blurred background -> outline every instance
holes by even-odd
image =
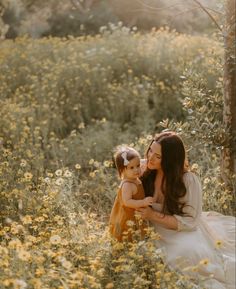
[[[124,247],[123,253],[110,250],[109,238],[104,234],[119,182],[113,159],[114,148],[123,143],[134,146],[143,156],[154,134],[164,130],[174,130],[184,139],[191,170],[200,176],[203,190],[203,209],[232,214],[235,210],[234,196],[222,179],[221,170],[222,150],[229,145],[230,134],[224,123],[223,107],[225,49],[222,30],[225,26],[225,1],[221,0],[28,0],[0,0],[0,220],[3,225],[0,230],[0,288],[50,288],[67,289],[84,288],[99,289],[194,288],[189,280],[184,281],[176,272],[167,268],[152,244],[142,248],[138,245],[135,250]],[[162,280],[159,284],[158,276],[167,276]],[[235,178],[230,178],[229,182],[235,185]]]
[[[221,211],[227,211],[232,198],[220,185],[220,161],[222,147],[227,143],[226,132],[223,122],[223,74],[224,52],[223,40],[220,28],[224,23],[225,15],[224,0],[190,0],[186,1],[176,0],[129,0],[0,0],[0,145],[1,188],[9,193],[4,197],[8,215],[10,210],[17,215],[19,198],[28,204],[26,209],[30,210],[36,206],[27,202],[36,199],[29,194],[45,185],[56,186],[58,192],[67,191],[70,183],[71,197],[78,198],[85,209],[92,206],[103,215],[103,211],[109,212],[114,198],[118,181],[112,161],[114,146],[124,143],[134,145],[143,156],[152,135],[164,129],[176,130],[183,138],[187,148],[190,163],[206,181],[204,188],[205,207]],[[74,176],[70,182],[53,174],[60,169]],[[15,192],[15,188],[20,188],[24,193],[21,197]],[[214,186],[215,203],[209,196],[212,192]],[[68,204],[79,204],[76,199]],[[12,207],[12,200],[16,200],[16,205]],[[101,197],[101,204],[96,200]]]
[[[111,23],[115,24],[122,22],[124,26],[131,27],[136,27],[141,31],[148,31],[154,27],[159,28],[166,25],[172,29],[176,29],[178,32],[195,34],[204,33],[212,33],[214,27],[214,23],[206,13],[204,13],[197,3],[192,0],[183,1],[183,0],[119,0],[43,0],[39,1],[35,0],[0,0],[1,17],[0,22],[2,33],[4,32],[6,38],[13,38],[27,34],[35,39],[44,36],[57,36],[61,37],[69,35],[78,36],[86,34],[95,34],[99,32],[100,27]],[[217,19],[222,17],[223,1],[219,0],[202,0],[201,4],[209,10]]]

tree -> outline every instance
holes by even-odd
[[[223,106],[223,117],[225,133],[225,139],[224,146],[222,152],[222,158],[221,173],[222,177],[226,184],[230,185],[229,179],[232,175],[236,175],[236,60],[236,36],[235,32],[236,28],[236,0],[225,0],[225,20],[222,27],[211,13],[214,12],[218,13],[220,12],[205,6],[201,1],[195,0],[191,1],[198,5],[194,7],[190,10],[197,8],[203,10],[209,17],[216,26],[220,31],[224,41],[224,76],[223,83],[224,93],[223,97],[224,101]],[[147,6],[147,8],[155,10],[155,7]],[[168,9],[171,7],[164,7],[158,10]],[[181,13],[181,14],[187,12],[188,10]],[[232,190],[232,187],[229,188]]]
[[[224,93],[223,97],[224,101],[223,118],[225,131],[227,132],[226,141],[223,148],[222,153],[222,164],[221,168],[222,176],[223,180],[228,184],[228,179],[230,175],[236,174],[236,60],[236,36],[235,32],[236,26],[236,4],[235,0],[226,0],[225,5],[225,22],[222,29],[221,27],[209,11],[197,0],[192,0],[198,4],[201,9],[204,10],[216,25],[219,30],[221,31],[224,42],[224,82],[223,80]]]
[[[80,11],[81,13],[86,14],[91,8],[93,6],[95,2],[98,2],[95,0],[89,0],[83,1],[75,0],[71,0],[72,5]]]
[[[5,23],[4,22],[2,18],[3,15],[7,4],[5,1],[2,1],[0,4],[0,40],[3,39],[5,39],[5,36],[9,28],[9,27],[10,26]]]
[[[236,80],[235,45],[236,39],[235,35],[236,21],[235,12],[236,8],[236,4],[235,0],[226,0],[226,19],[223,31],[224,43],[225,47],[224,70],[224,122],[225,128],[229,130],[230,138],[228,144],[224,147],[222,157],[222,174],[225,180],[227,180],[228,174],[236,174]]]

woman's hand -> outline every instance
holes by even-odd
[[[144,207],[146,208],[141,208],[137,209],[137,210],[143,219],[148,220],[152,220],[154,218],[155,212],[151,207]]]
[[[154,201],[153,197],[148,197],[144,198],[143,203],[145,208],[146,207],[152,205]]]
[[[148,220],[160,225],[168,229],[177,230],[178,230],[178,222],[175,216],[169,215],[165,215],[157,211],[156,211],[150,207],[145,207],[147,208],[141,208],[137,209],[140,215],[144,220]]]

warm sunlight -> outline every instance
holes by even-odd
[[[235,289],[235,216],[236,162],[235,142],[236,128],[235,49],[235,0],[40,0],[0,0],[0,218],[0,289],[140,289]]]

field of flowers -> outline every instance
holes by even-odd
[[[186,144],[192,169],[198,172],[202,179],[204,194],[204,208],[233,214],[232,196],[220,178],[220,151],[226,135],[222,125],[222,45],[218,40],[205,37],[181,35],[166,29],[143,34],[121,27],[104,28],[99,35],[76,38],[47,38],[36,40],[20,38],[14,41],[4,40],[0,44],[0,218],[2,223],[0,231],[0,288],[161,288],[195,288],[188,278],[180,275],[166,266],[154,243],[157,237],[150,228],[147,241],[138,240],[132,244],[114,244],[107,234],[107,220],[116,193],[118,182],[112,159],[112,150],[117,144],[128,143],[136,147],[142,154],[154,133],[166,128],[174,129],[181,134]],[[192,275],[197,276],[198,266],[207,266],[207,259],[190,269]]]

